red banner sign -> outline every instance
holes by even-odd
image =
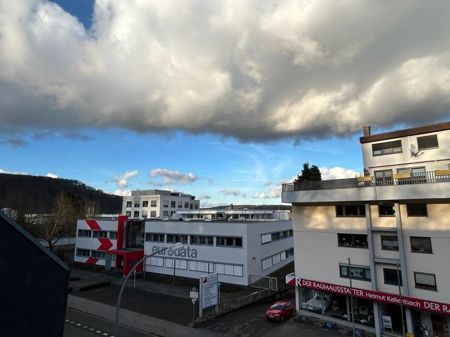
[[[304,279],[297,277],[296,281],[299,286],[305,288],[334,293],[341,295],[345,295],[350,296],[351,294],[355,297],[361,298],[378,302],[399,305],[402,303],[405,307],[409,307],[414,309],[427,311],[440,314],[450,315],[450,304],[442,303],[433,301],[414,298],[376,291],[357,288],[352,288],[344,286]]]

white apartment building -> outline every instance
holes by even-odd
[[[77,224],[77,237],[75,253],[75,261],[79,263],[104,266],[108,269],[117,269],[126,273],[136,261],[144,255],[148,255],[179,242],[184,244],[185,248],[179,251],[167,250],[148,259],[145,265],[145,272],[196,278],[211,273],[218,273],[220,282],[244,285],[248,285],[264,276],[266,276],[293,261],[293,237],[292,224],[289,211],[267,210],[191,210],[177,212],[175,218],[170,220],[154,219],[132,219],[125,222],[126,217],[106,219],[97,219],[79,220]]]
[[[283,185],[282,200],[292,204],[295,258],[295,276],[297,309],[319,310],[324,314],[351,320],[351,303],[352,298],[355,322],[374,326],[378,337],[388,333],[409,333],[418,336],[450,337],[450,122],[440,124],[372,135],[369,127],[364,127],[364,135],[361,139],[365,176],[355,178],[288,184]]]
[[[170,218],[176,211],[185,210],[194,210],[199,208],[200,204],[200,200],[195,200],[195,196],[190,195],[177,192],[173,192],[165,190],[136,190],[131,192],[131,196],[124,196],[123,199],[122,214],[124,214],[130,218],[139,218],[143,219],[148,218]]]

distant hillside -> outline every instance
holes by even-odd
[[[291,206],[289,205],[235,205],[231,205],[217,206],[213,207],[209,207],[209,209],[218,210],[232,210],[230,209],[238,210],[242,210],[246,209],[253,210],[291,210]]]
[[[95,189],[76,180],[58,179],[40,176],[0,174],[0,208],[8,208],[20,210],[24,213],[51,213],[56,198],[62,194],[69,194],[77,199],[87,203],[96,203],[99,208],[99,212],[112,214],[121,212],[122,201],[122,197],[111,195]]]

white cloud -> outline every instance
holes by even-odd
[[[55,178],[53,179],[59,178],[59,176],[53,173],[50,173],[50,172],[46,174],[46,177]]]
[[[335,167],[329,167],[331,168],[324,167],[320,167],[321,174],[322,180],[339,179],[349,178],[353,178],[361,175],[362,173],[351,169],[347,169],[342,167],[337,166]]]
[[[129,179],[134,177],[138,175],[138,171],[137,170],[133,170],[131,171],[127,171],[124,173],[123,174],[114,176],[114,179],[116,183],[118,190],[116,191],[122,191],[123,189],[128,187],[128,183]]]
[[[177,171],[162,168],[158,168],[150,171],[149,175],[151,178],[160,177],[163,179],[161,185],[166,185],[175,183],[182,184],[187,185],[185,184],[190,184],[196,181],[199,178],[192,173],[188,172],[189,173],[184,173]]]
[[[28,173],[24,172],[18,172],[6,171],[2,169],[0,169],[0,173],[8,174],[23,175],[28,175]]]
[[[219,192],[221,193],[228,196],[233,196],[238,197],[236,196],[246,197],[246,193],[245,193],[238,189],[224,189]]]
[[[116,189],[113,193],[114,195],[123,196],[131,196],[131,192],[130,190],[120,189]]]
[[[209,195],[199,195],[195,198],[199,200],[207,200],[211,199],[211,196]]]
[[[92,27],[88,32],[78,20],[53,3],[45,0],[0,1],[0,131],[11,136],[0,141],[15,146],[27,145],[14,135],[32,128],[36,131],[78,129],[85,127],[120,127],[141,132],[181,130],[193,133],[210,132],[246,140],[262,141],[286,137],[306,138],[348,134],[357,131],[367,122],[383,126],[397,123],[420,124],[448,118],[450,95],[450,3],[445,0],[435,0],[432,6],[420,0],[390,2],[347,0],[305,0],[183,1],[96,0]]]

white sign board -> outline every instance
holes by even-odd
[[[209,274],[211,275],[202,276],[200,279],[200,288],[201,308],[207,308],[218,304],[218,274]]]
[[[194,299],[198,299],[199,293],[194,291],[191,291],[190,294],[190,298]]]
[[[382,322],[383,330],[388,330],[393,331],[392,325],[392,321],[391,316],[382,316]]]

